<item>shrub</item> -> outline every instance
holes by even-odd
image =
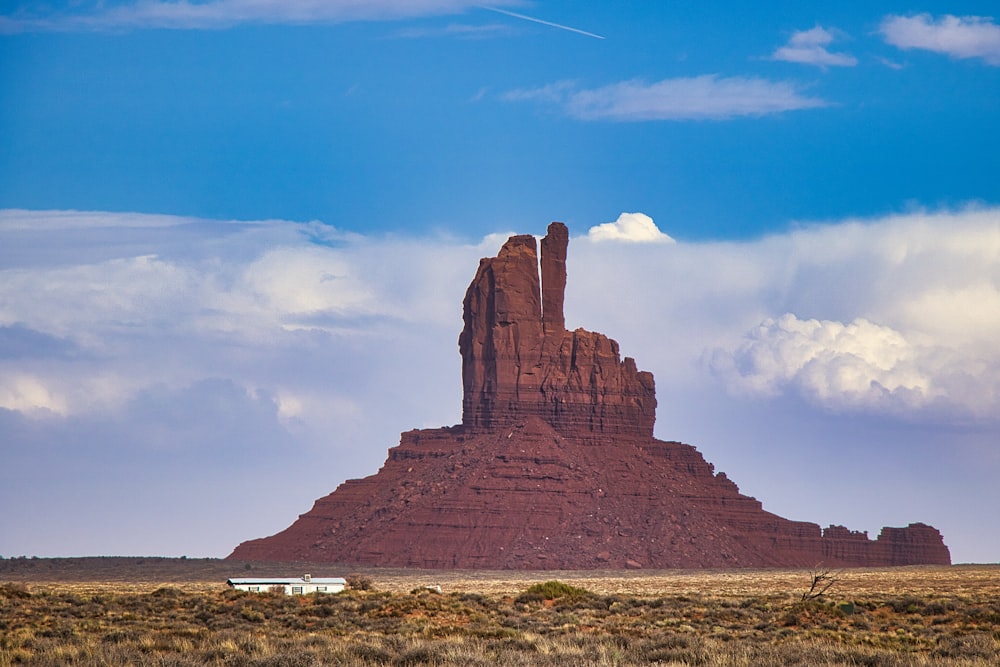
[[[255,661],[255,667],[317,667],[321,664],[316,656],[306,651],[298,650],[295,650],[277,655],[265,657]]]
[[[6,583],[0,586],[0,598],[19,599],[29,598],[31,595],[24,583]]]
[[[923,613],[926,603],[921,598],[911,595],[906,595],[901,598],[888,601],[887,605],[893,609],[896,613]]]
[[[996,656],[997,641],[985,634],[974,634],[967,636],[951,636],[938,638],[937,645],[932,652],[932,656],[939,658],[956,658],[968,660],[988,660]]]
[[[392,661],[392,654],[385,648],[367,640],[362,642],[351,644],[348,650],[350,654],[370,664],[386,664]]]
[[[265,616],[263,612],[249,607],[245,607],[240,612],[242,617],[246,620],[252,622],[261,622],[265,620]]]
[[[183,592],[177,588],[169,586],[161,586],[153,591],[150,595],[155,598],[177,599],[183,596]]]
[[[594,595],[589,590],[554,580],[553,580],[542,583],[534,584],[527,589],[517,598],[517,602],[532,602],[544,600],[553,600],[563,597],[588,597]]]
[[[348,587],[354,590],[358,590],[365,591],[374,590],[374,582],[372,578],[366,575],[360,574],[347,575],[346,579]]]
[[[394,658],[392,664],[402,667],[412,667],[418,665],[438,663],[438,656],[432,646],[417,646],[407,650]]]

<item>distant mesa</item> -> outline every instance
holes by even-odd
[[[347,480],[281,533],[240,544],[228,558],[243,560],[302,561],[419,568],[509,569],[684,568],[858,566],[871,567],[950,563],[950,553],[937,529],[918,522],[903,528],[883,528],[877,539],[843,527],[788,520],[764,510],[690,445],[653,438],[656,404],[653,374],[638,370],[634,359],[620,356],[618,344],[605,335],[580,329],[566,331],[563,310],[569,230],[561,223],[552,223],[541,243],[540,265],[535,236],[511,236],[496,257],[482,259],[463,302],[464,328],[458,340],[462,358],[463,412],[462,425],[405,432],[377,474],[358,480]]]

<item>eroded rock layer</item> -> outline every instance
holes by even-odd
[[[460,426],[406,432],[376,475],[342,484],[280,534],[240,544],[230,558],[249,560],[299,560],[423,568],[538,569],[758,567],[777,566],[875,566],[950,563],[950,555],[938,530],[923,524],[883,529],[877,539],[836,525],[822,531],[817,524],[788,520],[767,512],[689,445],[652,438],[656,404],[652,374],[637,370],[634,360],[620,357],[617,343],[600,333],[565,330],[563,311],[568,234],[564,225],[554,222],[543,240],[540,266],[534,236],[513,236],[495,258],[483,259],[463,301],[465,326],[458,342],[463,360],[463,421]]]

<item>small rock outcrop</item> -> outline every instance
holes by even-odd
[[[785,519],[764,510],[759,500],[740,494],[738,487],[690,445],[653,438],[656,403],[653,375],[637,369],[634,359],[621,357],[617,343],[601,333],[566,330],[563,312],[568,232],[562,223],[553,223],[542,241],[540,263],[534,236],[512,236],[496,257],[483,259],[463,301],[464,328],[458,341],[463,363],[463,417],[461,426],[405,432],[377,475],[345,482],[280,534],[240,544],[229,558],[245,560],[295,560],[423,568],[528,569],[665,568],[876,566],[950,563],[950,554],[938,530],[923,524],[883,529],[875,541],[862,532]]]

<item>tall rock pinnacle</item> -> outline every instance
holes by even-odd
[[[605,434],[629,433],[652,436],[656,404],[653,374],[638,371],[632,358],[620,359],[618,343],[604,335],[581,329],[566,331],[563,311],[568,233],[565,224],[553,222],[542,242],[541,277],[539,273],[535,237],[528,235],[512,236],[495,258],[482,259],[478,270],[462,303],[465,325],[458,342],[463,361],[463,426],[473,430],[490,430],[532,415],[540,417],[558,431]]]
[[[555,222],[549,225],[547,234],[542,240],[541,277],[542,311],[543,327],[545,332],[561,332],[566,328],[563,310],[565,289],[567,280],[566,271],[567,248],[569,239],[567,227],[561,223]]]

